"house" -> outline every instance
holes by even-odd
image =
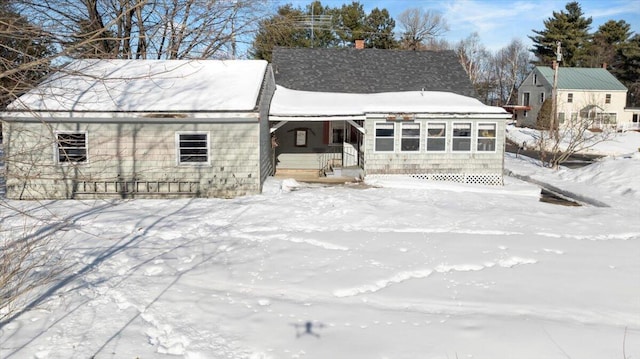
[[[271,68],[266,61],[168,60],[76,60],[12,103],[2,115],[6,169],[6,196],[12,199],[117,198],[232,197],[261,192],[263,181],[273,173],[268,117],[268,108],[275,86]]]
[[[501,108],[486,106],[474,97],[475,93],[467,75],[452,51],[435,52],[368,49],[295,49],[275,48],[273,55],[274,74],[277,87],[271,104],[269,120],[273,123],[271,130],[279,144],[275,149],[276,171],[316,171],[320,174],[377,175],[408,175],[418,178],[489,184],[502,184],[503,161],[505,137],[505,121],[512,116]]]
[[[580,119],[584,120],[588,119],[592,120],[595,127],[625,128],[632,124],[632,112],[625,110],[627,88],[604,68],[577,68],[559,67],[557,81],[557,117],[561,126]],[[522,126],[535,127],[538,114],[544,100],[551,98],[554,80],[554,70],[550,67],[536,66],[518,89],[518,105],[516,113],[517,125]]]

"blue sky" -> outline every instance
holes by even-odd
[[[359,0],[367,12],[376,7],[381,8],[386,8],[394,18],[405,9],[419,7],[439,12],[445,17],[450,29],[443,37],[454,43],[465,38],[474,32],[478,32],[483,45],[489,49],[495,51],[505,46],[514,38],[520,38],[528,47],[532,44],[527,35],[533,35],[532,30],[540,30],[544,29],[543,21],[552,16],[552,12],[564,10],[569,0],[513,1],[497,0]],[[609,20],[624,20],[631,25],[631,29],[636,33],[640,33],[640,0],[584,0],[578,1],[586,17],[592,17],[593,21],[591,31],[595,31],[601,24]],[[306,0],[275,0],[276,5],[290,3],[297,7],[303,7],[311,2]],[[349,0],[321,0],[323,5],[335,7],[353,1]]]

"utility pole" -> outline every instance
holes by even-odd
[[[558,74],[559,62],[562,61],[561,46],[561,42],[557,40],[556,45],[557,45],[556,52],[556,60],[553,62],[554,74],[552,92],[552,113],[551,130],[557,143],[559,139],[559,133],[558,128],[559,126],[557,112],[557,90]]]

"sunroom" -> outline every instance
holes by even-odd
[[[271,131],[278,144],[274,152],[276,172],[280,170],[301,170],[316,171],[320,176],[337,173],[343,176],[385,176],[400,175],[435,180],[446,180],[469,183],[502,184],[505,121],[512,118],[503,108],[487,106],[475,99],[447,92],[427,91],[418,91],[366,94],[309,92],[277,87],[270,108]]]

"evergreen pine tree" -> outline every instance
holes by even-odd
[[[589,30],[592,21],[591,17],[585,18],[578,2],[570,2],[565,7],[566,11],[554,12],[552,17],[544,21],[545,30],[532,30],[537,36],[528,36],[534,43],[534,48],[531,50],[537,58],[536,64],[549,66],[556,58],[556,44],[559,40],[562,45],[562,66],[573,67],[585,66],[587,61],[586,47],[590,39]]]

